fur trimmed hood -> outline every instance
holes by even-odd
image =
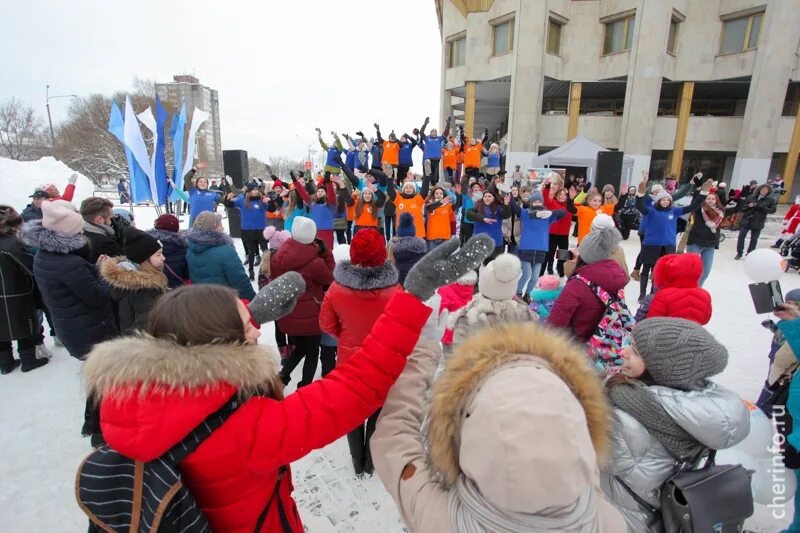
[[[383,264],[376,267],[365,267],[354,265],[348,260],[344,260],[336,264],[333,274],[335,281],[344,286],[355,290],[362,291],[375,290],[390,287],[398,283],[399,275],[397,270],[393,263],[388,261]]]
[[[420,254],[424,255],[428,252],[427,248],[427,244],[425,240],[419,237],[401,237],[393,240],[394,255],[407,253],[414,254]]]
[[[213,247],[224,245],[234,246],[233,240],[227,235],[223,233],[211,230],[207,230],[191,229],[186,232],[186,237],[189,247],[196,251],[203,251]]]
[[[602,384],[588,363],[584,350],[564,335],[537,323],[531,322],[487,328],[473,335],[458,347],[433,387],[428,429],[429,458],[434,470],[441,475],[446,485],[452,486],[462,471],[459,460],[463,413],[487,377],[502,367],[519,360],[539,358],[549,364],[552,371],[568,386],[585,412],[589,432],[598,460],[602,461],[607,453],[610,410],[604,395]]]
[[[277,391],[268,390],[275,381],[278,370],[275,353],[263,346],[222,344],[215,345],[181,346],[169,340],[154,338],[145,335],[119,338],[96,345],[87,357],[84,367],[84,375],[88,393],[95,396],[104,396],[113,390],[117,398],[121,391],[139,386],[141,391],[146,391],[152,386],[165,387],[165,392],[179,392],[206,387],[215,387],[225,382],[237,389],[241,395],[248,396],[261,392],[273,396]]]
[[[83,235],[68,236],[45,228],[42,225],[41,220],[36,220],[25,224],[22,230],[22,237],[24,242],[30,246],[42,250],[53,253],[67,254],[88,246],[88,242]]]
[[[182,247],[187,247],[188,244],[185,232],[174,232],[158,229],[151,229],[146,232],[163,243],[167,243]]]
[[[144,267],[131,263],[126,257],[118,257],[114,258],[109,258],[100,265],[100,274],[107,283],[111,286],[118,289],[130,291],[143,290],[153,290],[166,291],[168,287],[167,278],[163,273],[151,267]]]

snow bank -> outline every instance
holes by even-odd
[[[2,203],[9,205],[20,211],[30,202],[30,196],[36,188],[49,183],[55,184],[62,193],[68,183],[69,177],[75,172],[62,162],[52,157],[44,157],[37,161],[18,161],[4,158],[0,158],[0,188],[3,192],[2,197]],[[82,200],[93,195],[94,185],[89,179],[79,173],[73,203],[78,207]]]

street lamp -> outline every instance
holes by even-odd
[[[49,96],[49,85],[46,85],[46,105],[48,117],[49,127],[51,139],[51,143],[54,147],[55,144],[55,140],[53,127],[50,109],[49,100],[57,98],[78,98],[78,95],[73,94],[65,95],[61,95]]]

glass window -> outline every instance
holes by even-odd
[[[512,44],[513,40],[513,20],[512,20],[493,26],[494,39],[493,44],[493,55],[501,55],[510,52],[513,48]]]
[[[558,55],[560,54],[560,45],[563,25],[556,21],[550,19],[549,23],[547,45],[547,52]]]
[[[450,68],[465,65],[465,58],[466,40],[464,37],[448,42],[448,67]]]
[[[609,54],[631,49],[632,45],[634,25],[634,17],[632,16],[627,18],[614,21],[605,24],[605,31],[603,53]]]
[[[725,21],[723,23],[722,36],[720,48],[720,53],[725,54],[734,53],[757,48],[763,16],[763,13],[757,13],[749,16]]]
[[[673,19],[670,24],[667,47],[667,51],[672,54],[675,54],[676,44],[677,39],[678,29],[680,22]]]

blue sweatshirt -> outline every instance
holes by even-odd
[[[219,202],[221,192],[217,192],[208,190],[202,190],[194,188],[189,191],[190,217],[189,225],[191,226],[195,218],[201,213],[206,211],[211,212],[215,211],[215,204]]]
[[[647,222],[643,242],[644,245],[662,246],[675,246],[677,238],[677,222],[679,217],[685,214],[690,213],[697,209],[704,202],[706,195],[697,195],[689,206],[681,207],[675,207],[664,210],[660,210],[654,207],[650,208],[646,213]]]
[[[370,150],[371,155],[372,159],[372,168],[381,169],[381,163],[383,152],[383,148],[381,144],[377,142],[375,142]]]
[[[345,164],[352,169],[356,169],[360,167],[359,162],[357,157],[358,151],[354,150],[352,151],[348,150],[346,154],[345,160]]]
[[[440,160],[442,156],[442,150],[445,140],[443,136],[438,136],[434,137],[429,135],[425,137],[424,150],[424,159]]]
[[[548,251],[549,247],[549,231],[552,223],[565,216],[565,211],[560,209],[552,211],[551,217],[542,219],[532,216],[528,209],[522,208],[518,210],[521,223],[521,235],[518,250],[531,251],[535,250],[542,251]]]
[[[239,208],[241,216],[240,226],[242,230],[263,230],[266,226],[266,219],[267,207],[266,203],[259,200],[251,199],[250,204],[250,209],[246,208],[246,200],[244,195],[240,195],[231,202]]]
[[[493,209],[490,207],[484,207],[482,215],[486,218],[491,218],[495,219],[495,223],[488,223],[481,221],[473,221],[475,235],[482,233],[489,235],[493,240],[496,247],[503,246],[502,222],[500,214],[501,208],[497,208]]]
[[[339,165],[334,158],[341,155],[341,151],[334,145],[331,145],[327,150],[326,160],[325,167],[332,167],[336,169],[340,169]]]
[[[415,144],[410,142],[405,143],[401,143],[399,153],[399,165],[408,166],[413,166],[413,160],[412,155]]]
[[[489,152],[487,158],[487,167],[491,168],[495,167],[500,167],[500,163],[501,153],[493,153]]]
[[[335,207],[325,203],[315,203],[310,206],[310,217],[315,223],[318,231],[321,230],[333,230],[333,222]]]

